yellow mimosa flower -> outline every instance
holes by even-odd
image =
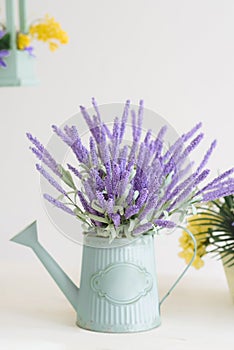
[[[44,19],[40,20],[37,24],[31,25],[29,32],[33,39],[40,40],[40,41],[47,42],[51,51],[55,51],[59,46],[59,44],[67,44],[69,39],[67,34],[61,27],[60,23],[56,22],[54,18],[49,16],[50,15],[46,15]]]
[[[27,34],[22,33],[18,33],[17,40],[18,49],[23,50],[28,47],[30,46],[31,40],[29,35]]]
[[[196,223],[195,225],[194,220],[201,219],[203,218],[201,217],[207,217],[203,214],[197,214],[193,216],[188,220],[187,230],[188,229],[193,234],[196,240],[197,246],[197,253],[192,265],[193,266],[197,269],[201,268],[204,264],[204,262],[201,258],[206,254],[207,240],[208,234],[202,232],[206,232],[208,230],[209,226],[203,225]],[[185,259],[186,264],[188,264],[192,258],[194,251],[194,244],[191,238],[186,231],[182,231],[182,235],[179,239],[180,246],[184,249],[178,254],[181,258]]]

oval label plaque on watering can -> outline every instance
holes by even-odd
[[[91,287],[100,295],[98,296],[104,297],[108,300],[113,303],[120,304],[129,304],[135,302],[143,296],[147,294],[147,292],[151,290],[153,284],[152,275],[143,268],[131,263],[119,263],[110,265],[104,270],[102,270],[95,274],[91,279]]]

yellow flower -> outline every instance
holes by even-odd
[[[22,33],[18,33],[17,39],[17,43],[18,49],[23,50],[28,47],[30,46],[31,40],[29,35],[27,34]]]
[[[55,51],[59,46],[59,44],[67,44],[69,39],[67,33],[62,29],[60,23],[56,22],[54,18],[47,15],[46,15],[44,19],[40,20],[37,24],[31,25],[29,32],[33,39],[40,40],[40,41],[47,42],[51,51]]]
[[[201,268],[204,264],[204,262],[202,258],[206,253],[206,248],[208,244],[208,243],[207,239],[209,235],[205,233],[202,233],[207,231],[209,227],[208,225],[199,225],[198,222],[194,223],[193,220],[201,219],[202,218],[207,216],[203,214],[198,214],[193,216],[188,220],[187,230],[188,229],[193,234],[196,240],[197,246],[197,253],[192,265],[193,266],[197,269]],[[184,249],[178,254],[181,258],[185,259],[186,264],[188,264],[192,258],[192,257],[194,253],[194,244],[191,238],[186,231],[182,231],[182,235],[179,239],[180,246]]]
[[[58,44],[54,42],[49,42],[49,48],[52,52],[56,50],[58,48]]]

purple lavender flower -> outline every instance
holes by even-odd
[[[183,163],[190,153],[198,146],[202,139],[203,139],[204,135],[203,133],[200,133],[196,138],[192,140],[192,141],[187,147],[181,155],[178,161],[179,163],[180,166],[182,162]]]
[[[149,146],[150,142],[150,139],[152,134],[152,130],[148,130],[145,137],[144,142],[145,145],[148,146]]]
[[[121,119],[115,118],[112,132],[103,122],[96,101],[92,99],[95,114],[91,117],[83,106],[79,108],[89,128],[91,136],[88,149],[84,146],[75,126],[66,125],[63,130],[53,125],[54,132],[73,150],[78,162],[78,166],[67,165],[71,173],[67,171],[57,163],[40,142],[30,134],[26,134],[33,145],[32,152],[71,188],[76,196],[77,193],[81,203],[93,227],[97,226],[106,230],[110,224],[116,231],[116,238],[120,232],[124,232],[124,227],[133,219],[148,221],[135,227],[132,232],[133,236],[144,234],[156,227],[173,229],[177,224],[170,220],[171,215],[189,207],[194,202],[211,200],[234,193],[234,179],[229,177],[234,171],[234,167],[218,176],[200,189],[198,187],[210,173],[209,169],[204,169],[216,145],[216,141],[213,141],[202,160],[193,173],[188,174],[194,164],[188,157],[200,143],[204,135],[200,133],[201,123],[198,124],[188,132],[180,137],[164,152],[164,136],[166,132],[166,126],[162,127],[154,140],[151,130],[147,131],[144,138],[142,138],[143,106],[143,101],[140,101],[139,111],[131,110],[132,122],[132,142],[130,146],[123,143],[127,120],[130,109],[130,101],[126,101]],[[43,167],[37,165],[38,170],[51,184],[55,188],[70,200],[77,214],[77,207],[71,200],[66,192]],[[58,207],[74,215],[73,211],[64,204],[45,194],[45,198]],[[72,179],[73,174],[78,177],[83,188],[83,193],[77,188]]]
[[[134,237],[135,236],[140,235],[140,234],[145,233],[148,231],[150,231],[153,227],[152,223],[150,221],[149,223],[143,224],[134,229],[132,233]]]
[[[177,225],[172,221],[168,220],[164,220],[158,219],[154,221],[155,224],[160,227],[165,228],[173,228]]]
[[[138,140],[137,133],[137,123],[136,114],[135,110],[131,110],[132,124],[132,126],[133,140],[136,144]]]
[[[102,191],[105,189],[105,185],[103,180],[101,178],[97,170],[93,168],[91,168],[90,171],[90,176],[92,177],[90,177],[95,184],[95,186],[96,190],[101,192]]]
[[[140,100],[139,105],[138,113],[137,128],[136,132],[137,134],[137,140],[140,140],[142,130],[143,118],[144,105],[144,101],[142,100]]]
[[[61,202],[55,199],[48,194],[45,194],[43,195],[45,199],[60,209],[61,209],[67,213],[71,215],[75,216],[75,213],[69,208]]]
[[[82,175],[80,173],[76,168],[69,164],[67,164],[69,170],[70,170],[80,179],[82,179]]]
[[[213,151],[217,144],[217,142],[215,139],[211,144],[211,145],[204,157],[202,161],[197,170],[197,172],[199,172],[204,168],[208,161],[210,157],[213,152]]]
[[[213,201],[219,198],[228,196],[234,193],[234,185],[233,185],[226,188],[222,188],[222,187],[216,190],[204,193],[202,197],[202,199],[204,202]]]
[[[128,207],[125,212],[125,218],[128,219],[134,215],[138,213],[139,209],[136,205],[131,205],[133,206]]]
[[[152,212],[153,209],[154,211],[157,206],[158,200],[158,195],[156,194],[152,194],[148,199],[146,203],[145,204],[144,210],[139,214],[139,220],[142,220],[146,218],[146,216]]]
[[[77,191],[78,196],[83,207],[85,211],[86,211],[92,214],[96,214],[94,215],[98,214],[89,204],[87,200],[85,198],[82,192],[81,191]]]
[[[93,191],[92,186],[89,180],[84,180],[83,183],[84,189],[86,194],[89,199],[90,203],[96,198],[94,190]]]
[[[96,111],[97,119],[100,125],[102,125],[101,117],[100,114],[97,103],[94,97],[92,99],[92,103],[95,110]]]
[[[59,167],[57,163],[51,155],[40,142],[37,138],[33,137],[30,133],[26,133],[27,138],[30,140],[35,147],[30,147],[30,148],[32,151],[38,158],[40,160],[50,168],[57,176],[61,178],[62,176],[61,172],[59,171]]]
[[[117,213],[115,214],[111,214],[110,216],[113,221],[115,227],[118,227],[120,224],[121,218],[119,214]]]
[[[128,151],[128,147],[129,146],[125,145],[120,152],[118,162],[121,172],[122,174],[126,168],[127,159]]]
[[[127,100],[125,104],[125,106],[121,122],[120,131],[120,142],[122,141],[125,130],[126,125],[129,112],[130,102],[130,100]]]
[[[140,195],[137,200],[136,203],[137,207],[140,209],[145,203],[147,199],[148,194],[148,190],[147,188],[143,188],[140,193]]]
[[[93,137],[90,137],[90,153],[91,159],[93,166],[97,167],[98,165],[98,157],[96,149],[95,144]]]
[[[105,208],[106,212],[110,215],[114,213],[114,202],[113,198],[109,198],[106,202]]]
[[[130,171],[126,170],[122,173],[122,179],[119,181],[118,186],[118,196],[121,197],[124,193],[126,190],[127,186],[129,183],[129,181]]]
[[[162,149],[163,145],[163,138],[167,130],[167,126],[163,126],[160,130],[155,140],[152,145],[152,149],[154,153],[154,159],[158,159],[161,154]]]
[[[209,169],[206,169],[198,176],[197,177],[193,175],[194,179],[195,178],[193,182],[187,186],[179,196],[174,199],[173,203],[169,205],[168,210],[169,211],[171,211],[177,204],[177,206],[182,202],[187,200],[189,195],[191,194],[193,189],[201,182],[207,177],[210,171]]]
[[[202,123],[200,121],[198,124],[187,133],[182,135],[182,138],[185,143],[188,139],[189,139],[202,127]]]
[[[36,164],[36,167],[37,169],[50,184],[61,193],[65,196],[67,196],[67,193],[66,192],[53,178],[43,167],[38,164]]]
[[[45,149],[44,147],[37,138],[32,136],[32,134],[28,133],[26,133],[27,138],[32,142],[41,153],[43,153]]]
[[[209,183],[199,191],[195,194],[198,195],[206,191],[211,189],[218,184],[222,184],[222,180],[223,180],[227,177],[234,173],[234,168],[232,168],[228,170],[223,173],[217,177]]]
[[[3,50],[0,50],[0,67],[5,68],[7,68],[7,65],[5,61],[3,60],[10,55],[10,51],[5,49],[1,49]]]
[[[55,125],[52,125],[52,128],[55,133],[69,146],[72,146],[73,142],[70,137],[69,137],[59,128]]]
[[[24,50],[24,51],[28,52],[28,54],[32,57],[36,57],[34,53],[34,47],[32,46],[27,46],[29,47],[25,47]]]
[[[118,186],[120,179],[120,168],[118,164],[118,163],[113,162],[112,169],[113,167],[112,176],[112,185],[113,191],[115,195],[118,195]]]

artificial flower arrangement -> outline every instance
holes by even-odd
[[[70,222],[75,224],[76,218],[82,222],[83,242],[81,275],[79,289],[71,280],[38,241],[36,221],[11,239],[14,242],[30,247],[36,254],[75,310],[77,315],[76,324],[85,329],[102,332],[132,332],[148,330],[157,327],[161,324],[161,306],[184,275],[193,261],[196,251],[196,242],[194,238],[194,252],[189,264],[160,301],[158,294],[154,250],[154,235],[164,229],[172,230],[176,227],[182,227],[182,219],[196,209],[194,205],[209,202],[234,193],[234,179],[229,177],[234,171],[234,167],[202,185],[210,173],[206,166],[217,142],[212,143],[199,164],[192,170],[193,164],[189,158],[194,149],[199,145],[205,135],[201,131],[201,122],[168,146],[165,143],[167,127],[163,126],[155,137],[151,130],[143,131],[143,101],[140,101],[138,111],[130,107],[130,101],[126,101],[121,119],[116,117],[111,125],[102,120],[96,101],[93,99],[93,117],[83,106],[79,107],[89,129],[89,140],[80,136],[75,125],[67,125],[62,128],[53,125],[52,129],[74,154],[76,162],[60,160],[60,165],[50,152],[40,142],[37,138],[27,132],[27,137],[32,142],[31,150],[40,161],[35,167],[54,189],[55,196],[44,192],[44,198],[55,207],[54,210],[62,210],[73,217]],[[131,139],[127,136],[129,129],[129,113],[131,117]]]
[[[16,39],[16,45],[18,50],[22,51],[26,51],[30,56],[34,56],[34,48],[32,45],[33,40],[36,40],[48,43],[50,51],[55,51],[59,46],[59,44],[68,44],[68,36],[66,32],[62,28],[59,22],[58,22],[51,16],[47,15],[43,18],[38,20],[30,25],[27,33],[17,32]],[[10,33],[4,28],[0,31],[0,68],[7,68],[7,64],[5,60],[11,53]]]
[[[85,147],[76,127],[66,125],[63,130],[53,124],[52,129],[76,156],[76,164],[59,164],[37,138],[27,132],[27,136],[33,145],[30,149],[42,163],[36,165],[37,171],[59,192],[57,199],[46,192],[43,197],[56,207],[77,218],[83,223],[84,234],[92,234],[98,237],[108,237],[111,243],[114,239],[126,237],[130,240],[140,235],[153,234],[164,228],[172,229],[177,226],[178,214],[181,218],[191,214],[197,204],[211,202],[234,193],[234,179],[229,177],[234,171],[233,167],[202,186],[203,181],[208,177],[210,171],[206,166],[210,156],[216,145],[216,141],[212,142],[209,148],[199,164],[192,171],[193,163],[189,158],[192,152],[202,141],[204,135],[200,130],[203,124],[199,123],[187,133],[185,133],[165,150],[164,144],[165,126],[160,129],[155,138],[150,129],[143,135],[142,127],[143,119],[143,102],[141,100],[137,114],[133,108],[130,112],[130,101],[126,102],[122,117],[114,119],[112,131],[102,120],[97,104],[93,98],[92,102],[95,114],[92,118],[84,106],[79,107],[90,131],[89,147]],[[124,141],[124,137],[129,114],[131,114],[132,134],[132,143],[127,145]]]
[[[192,232],[196,239],[197,243],[197,254],[193,264],[194,267],[198,269],[204,265],[203,257],[207,254],[212,254],[221,258],[223,258],[224,263],[229,267],[234,265],[234,195],[229,195],[222,198],[222,197],[216,200],[210,201],[204,205],[199,205],[197,208],[197,213],[189,218],[187,228]],[[185,259],[188,264],[193,254],[194,244],[187,232],[184,230],[180,239],[180,245],[183,249],[179,254],[179,256]]]

